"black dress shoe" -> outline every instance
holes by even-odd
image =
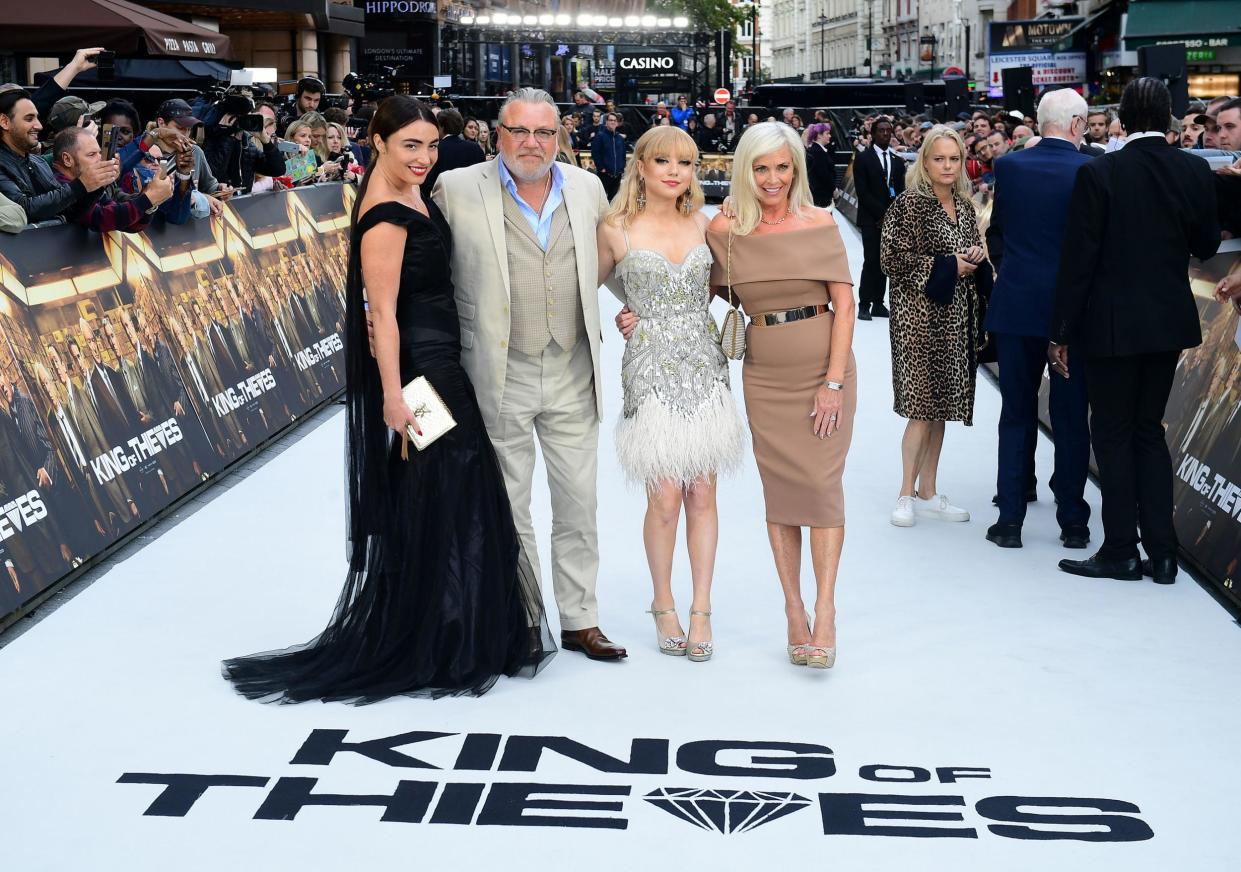
[[[871,304],[870,312],[873,317],[886,318],[890,316],[890,312],[881,301]]]
[[[860,320],[868,321],[872,320],[871,307],[869,303],[861,303],[858,308],[857,317]]]
[[[1160,584],[1174,584],[1179,566],[1175,558],[1142,559],[1141,566],[1143,575],[1153,578],[1154,582]]]
[[[986,539],[994,543],[1001,548],[1019,548],[1023,547],[1021,539],[1021,526],[1014,523],[997,522],[989,527],[986,534]]]
[[[1065,548],[1076,549],[1083,549],[1087,547],[1090,539],[1089,527],[1082,525],[1080,526],[1070,526],[1063,529],[1060,535],[1060,539]]]
[[[1104,557],[1098,553],[1085,560],[1061,560],[1058,565],[1059,569],[1067,573],[1090,578],[1110,578],[1120,580],[1141,580],[1142,572],[1139,559],[1135,557],[1121,559]]]

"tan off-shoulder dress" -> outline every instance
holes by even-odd
[[[851,351],[845,376],[840,431],[823,440],[813,434],[813,411],[816,393],[826,377],[834,314],[830,311],[811,318],[774,326],[748,326],[743,373],[744,394],[755,456],[763,483],[767,522],[793,526],[834,527],[844,526],[843,470],[852,435],[857,396],[856,363]],[[830,303],[826,282],[852,283],[846,252],[837,226],[825,225],[784,232],[733,237],[731,274],[734,297],[748,316]],[[711,285],[725,286],[728,232],[707,232],[707,240],[714,257]]]

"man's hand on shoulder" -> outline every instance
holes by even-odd
[[[714,232],[727,232],[730,226],[731,219],[725,216],[723,212],[717,212],[708,226],[708,230]]]

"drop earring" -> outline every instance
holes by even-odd
[[[638,210],[640,211],[644,210],[646,204],[645,185],[644,178],[640,177],[638,184],[638,193],[637,202]]]

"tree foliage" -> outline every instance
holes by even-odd
[[[731,29],[750,18],[750,9],[749,5],[735,6],[728,0],[649,0],[646,13],[669,16],[683,15],[689,18],[692,26],[696,29],[706,31],[717,31],[721,29]]]

